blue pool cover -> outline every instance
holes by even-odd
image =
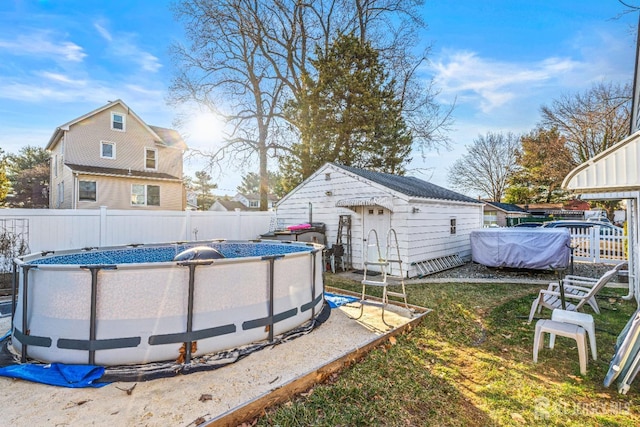
[[[311,251],[314,247],[299,245],[263,243],[231,243],[221,242],[219,243],[162,246],[100,250],[52,256],[33,260],[29,264],[45,265],[50,264],[79,265],[107,265],[120,264],[143,263],[172,262],[175,256],[185,250],[198,246],[209,246],[219,251],[227,258],[233,258],[263,256],[282,255],[290,253],[305,252]]]

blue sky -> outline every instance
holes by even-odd
[[[423,42],[432,46],[430,61],[421,71],[425,77],[434,77],[440,92],[438,98],[442,103],[456,102],[452,149],[427,152],[425,158],[415,152],[412,166],[417,176],[447,187],[447,168],[478,135],[490,131],[523,133],[533,129],[539,120],[540,106],[563,94],[584,91],[598,81],[630,82],[633,74],[637,14],[619,15],[626,9],[616,0],[426,0],[424,18],[429,27],[423,32]],[[24,145],[45,146],[55,127],[120,97],[146,122],[153,125],[171,127],[177,112],[164,103],[173,70],[168,51],[171,42],[182,40],[182,27],[173,19],[168,0],[111,2],[78,0],[1,0],[0,8],[0,148],[15,153]],[[219,143],[219,130],[215,123],[193,111],[193,121],[181,130],[191,147],[204,147]],[[234,193],[244,171],[233,168],[234,172],[219,178],[221,193]],[[200,167],[189,163],[186,168],[191,174]]]

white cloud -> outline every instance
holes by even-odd
[[[80,79],[75,79],[63,74],[46,71],[41,71],[36,74],[42,77],[53,82],[82,87],[86,86],[87,84],[86,80]]]
[[[94,22],[94,27],[102,37],[106,40],[110,42],[114,39],[113,38],[109,31],[102,25],[100,23],[96,22],[95,24]]]
[[[81,62],[87,56],[82,47],[72,42],[55,40],[55,35],[47,31],[39,31],[31,34],[21,35],[12,40],[0,39],[0,49],[8,52],[9,54],[17,56],[34,56],[72,62]]]
[[[118,60],[123,60],[137,64],[144,72],[157,73],[162,66],[158,57],[150,53],[145,51],[138,46],[135,41],[135,34],[129,33],[124,33],[114,34],[107,29],[105,22],[95,22],[94,27],[98,32],[109,44],[108,53]]]
[[[571,72],[581,66],[579,62],[564,58],[549,58],[536,62],[525,64],[483,58],[474,52],[462,51],[455,52],[445,52],[441,58],[433,62],[431,68],[435,75],[435,81],[442,94],[458,98],[459,103],[475,103],[482,112],[488,113],[516,99],[523,93],[530,93],[532,87],[547,84]]]

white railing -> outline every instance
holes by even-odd
[[[599,262],[622,262],[626,260],[626,253],[625,249],[626,245],[627,237],[617,231],[602,227],[596,226],[588,228],[570,229],[571,234],[574,260],[578,261]]]
[[[112,210],[104,207],[94,210],[22,209],[0,209],[0,220],[12,220],[19,219],[28,225],[28,252],[39,252],[45,250],[56,250],[141,243],[150,243],[217,239],[242,240],[254,239],[269,231],[274,212],[250,212],[240,211],[226,212],[156,211]]]

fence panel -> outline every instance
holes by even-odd
[[[57,250],[136,243],[144,243],[203,240],[218,238],[233,240],[245,240],[258,238],[262,234],[268,232],[274,216],[273,212],[218,212],[156,211],[111,210],[103,208],[94,210],[22,209],[0,209],[0,220],[9,221],[18,221],[28,227],[28,252],[38,252],[46,250]]]
[[[575,260],[580,261],[614,263],[626,261],[625,247],[625,243],[628,237],[614,231],[596,226],[588,228],[570,228],[572,240],[573,255]]]

